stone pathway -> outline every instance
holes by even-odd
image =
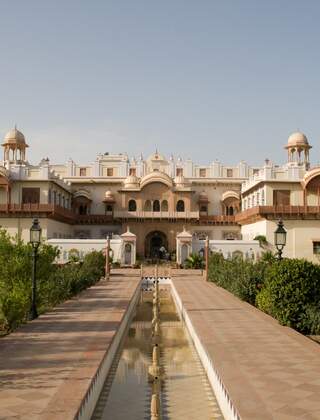
[[[199,276],[180,276],[177,271],[172,280],[202,344],[206,350],[241,418],[245,419],[264,420],[320,419],[320,348],[318,344],[287,327],[280,326],[277,321],[248,304],[241,301],[223,289],[205,281]]]
[[[0,419],[24,419],[28,420],[45,419],[73,419],[95,373],[115,334],[140,280],[140,270],[117,270],[108,282],[103,281],[83,292],[79,296],[60,305],[52,311],[23,326],[9,336],[0,339]]]

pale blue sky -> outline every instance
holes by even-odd
[[[156,148],[167,156],[171,153],[203,163],[218,159],[231,165],[243,159],[252,164],[259,164],[267,157],[279,163],[287,159],[283,147],[289,134],[298,128],[305,132],[313,146],[311,157],[313,162],[320,160],[320,120],[319,116],[320,78],[320,2],[316,0],[198,0],[127,1],[69,0],[0,0],[0,137],[16,123],[26,136],[30,145],[29,160],[36,163],[45,155],[55,162],[64,162],[70,155],[78,162],[92,162],[98,152],[127,152],[131,155],[148,154]]]

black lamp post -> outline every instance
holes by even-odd
[[[32,225],[30,229],[30,242],[32,246],[32,260],[33,258],[32,265],[32,301],[29,319],[32,320],[38,317],[36,305],[36,268],[37,254],[38,248],[40,244],[41,238],[41,228],[38,219],[35,218]]]
[[[274,233],[274,242],[278,252],[278,259],[281,260],[282,258],[282,253],[283,249],[286,244],[286,240],[287,232],[284,228],[283,222],[281,219],[278,221],[277,228]]]

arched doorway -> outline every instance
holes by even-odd
[[[189,252],[188,246],[187,244],[183,244],[181,248],[181,261],[183,264],[188,257],[188,250]]]
[[[145,241],[145,256],[148,258],[160,259],[164,259],[165,258],[167,253],[168,253],[168,241],[166,236],[163,232],[159,231],[152,231],[146,236]]]
[[[131,265],[132,263],[132,247],[130,243],[127,243],[125,246],[125,253],[124,257],[125,261],[125,265]]]

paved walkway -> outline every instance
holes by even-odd
[[[176,271],[173,283],[186,309],[197,334],[209,355],[242,419],[262,420],[267,419],[279,420],[294,419],[320,419],[320,345],[288,328],[280,326],[276,321],[248,304],[242,302],[226,291],[210,283],[206,283],[200,276],[180,275]]]
[[[90,289],[81,293],[78,297],[66,302],[38,319],[23,326],[9,336],[0,339],[0,419],[24,419],[28,420],[45,419],[73,419],[78,409],[93,376],[112,340],[140,280],[140,270],[117,270],[108,282],[103,281]]]

